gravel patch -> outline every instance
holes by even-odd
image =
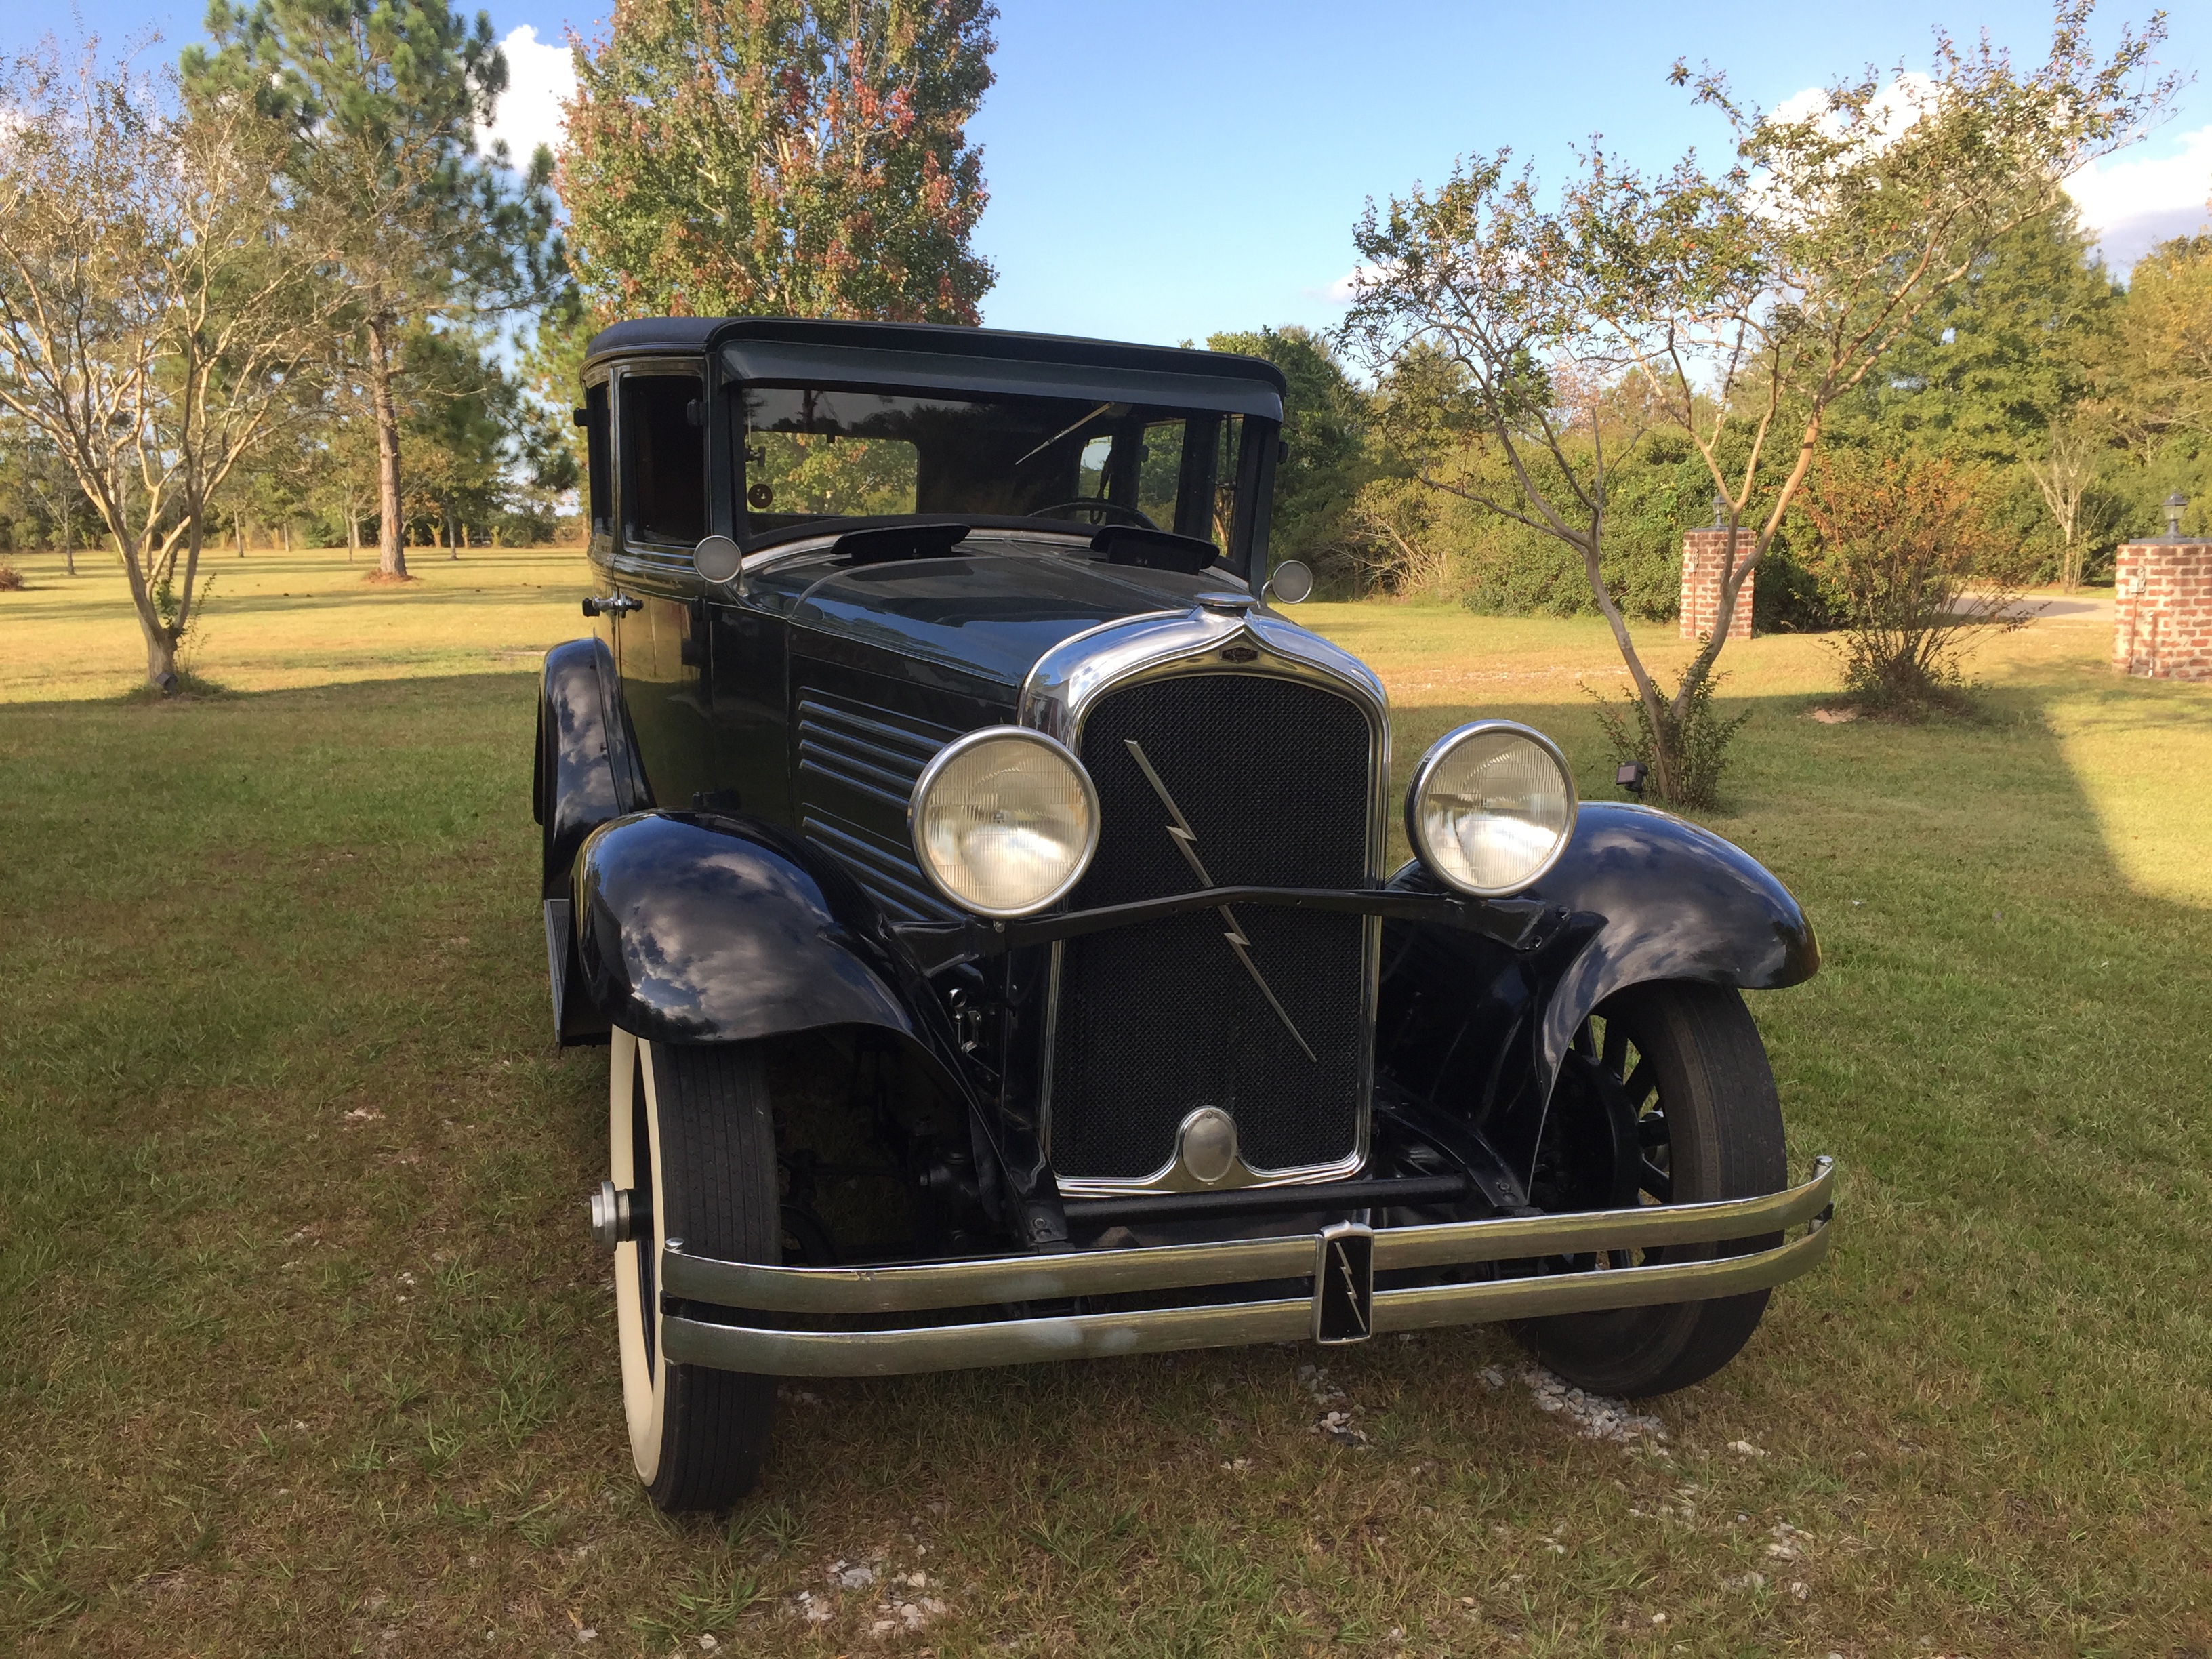
[[[1548,1413],[1563,1414],[1582,1437],[1626,1446],[1641,1443],[1660,1449],[1668,1437],[1659,1418],[1633,1411],[1625,1401],[1593,1394],[1571,1385],[1547,1369],[1532,1364],[1522,1367],[1519,1374],[1539,1408]]]

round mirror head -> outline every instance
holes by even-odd
[[[698,542],[694,553],[695,568],[704,580],[716,584],[726,583],[738,575],[741,566],[741,550],[732,538],[719,535],[711,535]]]
[[[1275,567],[1267,586],[1273,598],[1285,604],[1296,605],[1306,599],[1313,591],[1314,579],[1310,568],[1300,560],[1288,560]]]

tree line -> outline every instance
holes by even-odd
[[[569,412],[585,340],[623,314],[748,311],[974,322],[993,271],[967,245],[987,197],[963,126],[990,82],[992,9],[974,0],[767,0],[717,9],[657,0],[622,7],[608,42],[574,48],[580,76],[559,162],[545,147],[526,159],[477,148],[507,82],[487,15],[467,21],[434,0],[215,0],[201,43],[168,66],[103,60],[96,40],[20,54],[0,67],[0,525],[12,544],[105,547],[126,572],[154,684],[169,690],[214,557],[303,525],[321,541],[375,545],[375,580],[406,581],[408,547],[544,538],[579,473]]]
[[[2172,100],[2152,70],[2161,21],[2093,51],[2086,0],[2060,0],[2040,63],[1940,39],[1929,71],[1845,77],[1803,112],[1760,112],[1716,72],[1677,64],[1672,79],[1729,126],[1726,152],[1645,174],[1595,143],[1553,189],[1508,153],[1462,158],[1441,185],[1386,199],[1353,228],[1360,272],[1343,327],[1218,333],[1208,344],[1273,359],[1290,381],[1274,550],[1312,562],[1340,592],[1449,595],[1483,611],[1601,614],[1637,690],[1616,728],[1675,802],[1710,793],[1711,695],[1729,617],[1748,584],[1766,628],[1846,623],[1881,599],[1863,567],[1882,514],[1905,542],[1955,550],[1923,596],[2026,579],[2093,580],[2173,488],[2200,496],[2212,337],[2212,240],[2168,242],[2117,284],[2071,216],[2063,180],[2136,138]],[[289,524],[376,554],[379,577],[404,580],[408,547],[543,535],[581,462],[569,416],[586,340],[624,315],[759,312],[974,324],[995,273],[969,244],[988,194],[966,126],[992,82],[993,8],[977,0],[625,0],[602,42],[570,41],[579,76],[559,156],[477,151],[507,76],[485,15],[467,25],[440,0],[216,0],[205,42],[161,71],[45,52],[15,58],[0,84],[0,514],[16,538],[110,548],[129,573],[155,684],[169,679],[211,557]],[[1685,677],[1662,688],[1641,662],[1628,624],[1672,614],[1682,531],[1705,524],[1732,538],[1721,626]]]
[[[2157,244],[2120,279],[2106,266],[2071,205],[2061,203],[2000,238],[1887,355],[1881,375],[1832,410],[1823,440],[1829,451],[1871,455],[1900,450],[1972,471],[1993,520],[2024,554],[2023,580],[2068,587],[2109,580],[2120,543],[2162,532],[2166,497],[2183,494],[2192,532],[2209,521],[2199,501],[2212,492],[2212,234],[2185,235]],[[1389,363],[1370,380],[1337,336],[1295,326],[1215,333],[1207,347],[1269,358],[1289,379],[1287,446],[1272,532],[1278,554],[1308,561],[1338,593],[1452,599],[1487,615],[1596,615],[1580,558],[1510,514],[1419,482],[1434,437],[1408,418],[1445,420],[1463,389],[1437,385],[1438,366],[1419,356]],[[1609,483],[1607,583],[1632,619],[1660,622],[1675,617],[1681,533],[1713,524],[1712,482],[1686,437],[1652,431],[1624,459]],[[1763,632],[1834,626],[1838,615],[1815,571],[1817,533],[1805,520],[1786,526],[1755,586],[1757,621]]]

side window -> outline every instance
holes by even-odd
[[[691,546],[707,533],[706,432],[695,423],[695,410],[702,410],[702,383],[696,375],[627,375],[622,382],[624,512],[627,535],[634,539]]]
[[[592,534],[612,534],[612,500],[608,386],[603,381],[586,390],[588,514]]]

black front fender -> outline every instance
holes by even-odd
[[[1812,925],[1787,889],[1747,852],[1701,827],[1655,808],[1599,802],[1582,808],[1568,851],[1527,896],[1604,920],[1553,988],[1542,1021],[1540,1060],[1547,1084],[1582,1020],[1613,992],[1632,984],[1668,980],[1700,981],[1750,989],[1779,988],[1805,981],[1817,971],[1820,957]]]
[[[738,1041],[840,1024],[875,1026],[901,1033],[936,1051],[942,1042],[890,952],[876,941],[863,904],[832,872],[815,870],[807,850],[768,826],[719,816],[646,812],[613,820],[593,831],[582,844],[573,877],[577,956],[585,996],[601,1018],[648,1040],[690,1042]]]
[[[1386,921],[1376,1055],[1381,1074],[1416,1101],[1476,1121],[1509,1162],[1525,1170],[1554,1079],[1577,1026],[1607,996],[1633,984],[1677,979],[1762,990],[1798,984],[1816,972],[1820,958],[1813,927],[1791,895],[1756,860],[1717,835],[1660,810],[1595,802],[1583,806],[1567,852],[1523,898],[1542,902],[1559,922],[1539,949],[1523,951],[1474,933],[1415,922]],[[1400,890],[1439,890],[1418,863],[1401,871],[1390,885]]]

